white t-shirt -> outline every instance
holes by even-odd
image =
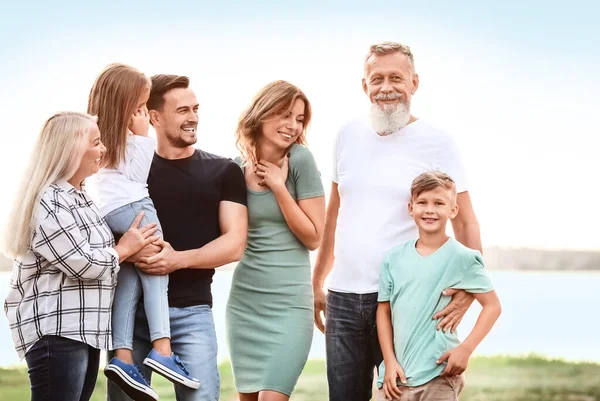
[[[333,181],[337,183],[340,196],[340,207],[338,215],[334,249],[335,261],[328,283],[328,289],[339,292],[364,294],[377,292],[381,262],[385,251],[403,242],[418,238],[418,229],[408,212],[411,182],[420,174],[429,170],[440,170],[450,175],[455,181],[459,193],[467,190],[466,177],[458,150],[451,135],[430,125],[420,119],[387,137],[378,135],[367,120],[354,120],[343,126],[339,132],[335,143]]]
[[[154,154],[156,141],[154,138],[128,134],[125,160],[120,162],[116,169],[103,168],[97,174],[92,177],[95,195],[94,198],[103,216],[120,207],[140,200],[149,196],[147,185],[147,180]]]

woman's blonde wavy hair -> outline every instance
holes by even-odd
[[[35,227],[35,223],[41,197],[50,185],[61,179],[68,180],[73,177],[80,165],[83,156],[89,145],[89,131],[96,123],[96,118],[84,113],[74,112],[59,112],[47,120],[37,138],[29,159],[27,167],[23,175],[19,189],[15,197],[12,209],[7,222],[2,240],[1,249],[8,257],[15,258],[22,256],[29,250]]]
[[[240,115],[235,133],[236,145],[246,163],[256,163],[260,158],[258,145],[261,134],[262,123],[277,115],[279,115],[289,110],[297,99],[301,99],[305,105],[303,130],[294,143],[306,145],[306,137],[307,129],[311,119],[311,106],[305,94],[298,88],[292,84],[283,80],[279,80],[271,83],[262,88],[256,95],[247,109]]]

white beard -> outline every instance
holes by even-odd
[[[382,136],[391,134],[405,127],[408,123],[410,119],[410,106],[400,102],[397,106],[389,105],[385,105],[382,109],[376,102],[371,103],[370,118],[372,126],[377,133]]]

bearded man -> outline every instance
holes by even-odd
[[[408,211],[411,183],[420,173],[430,170],[440,170],[451,176],[456,183],[459,212],[452,222],[455,238],[469,248],[481,250],[479,225],[469,197],[465,174],[458,150],[451,135],[412,115],[410,110],[411,100],[419,86],[419,77],[415,70],[413,54],[408,46],[393,42],[385,42],[371,46],[365,60],[362,86],[371,103],[370,119],[350,121],[341,127],[335,143],[333,178],[323,238],[313,274],[313,283],[316,326],[325,333],[329,395],[330,401],[371,400],[374,370],[382,361],[376,326],[377,295],[380,267],[385,251],[402,242],[418,238],[417,227]],[[452,296],[452,303],[431,318],[439,320],[438,329],[454,331],[472,302],[472,296],[463,291],[445,290],[443,296]],[[327,296],[323,288],[330,271]],[[324,325],[322,311],[327,319]]]

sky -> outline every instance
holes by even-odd
[[[413,114],[455,135],[468,171],[470,193],[480,223],[484,246],[537,247],[559,249],[598,249],[600,218],[592,206],[600,197],[597,155],[600,143],[598,126],[600,53],[600,4],[590,1],[436,1],[334,1],[270,2],[223,1],[210,5],[157,1],[99,2],[89,6],[85,1],[55,1],[50,3],[14,2],[3,6],[0,24],[0,177],[4,194],[0,200],[0,226],[4,221],[33,142],[46,118],[60,110],[85,110],[88,93],[97,74],[110,62],[129,63],[147,74],[167,73],[188,75],[200,102],[199,147],[227,157],[236,157],[233,132],[239,115],[260,88],[275,79],[285,79],[302,88],[313,105],[313,121],[308,135],[309,145],[317,160],[326,188],[330,186],[333,140],[339,127],[348,119],[368,112],[369,102],[361,87],[364,56],[370,44],[388,39],[411,45],[421,86],[413,99]]]

